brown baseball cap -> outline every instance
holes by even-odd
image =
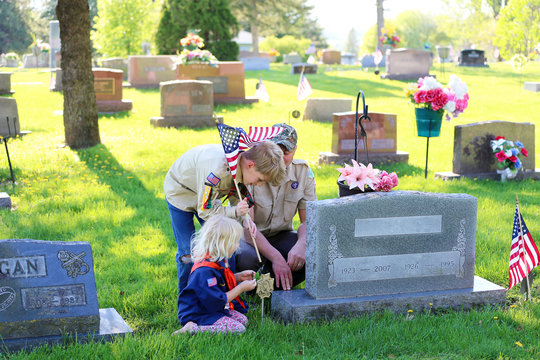
[[[273,125],[273,127],[282,127],[285,129],[281,133],[277,135],[270,139],[270,140],[278,145],[282,145],[289,151],[293,150],[297,145],[297,133],[295,129],[291,126],[287,124],[283,123]]]

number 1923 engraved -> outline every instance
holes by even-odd
[[[339,258],[334,260],[334,274],[336,282],[350,282],[393,279],[417,277],[449,275],[459,275],[459,259],[460,253],[456,251],[451,251],[447,252],[427,253],[392,255],[349,258]]]

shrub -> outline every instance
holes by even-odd
[[[276,50],[282,54],[288,54],[294,52],[303,55],[312,42],[310,39],[302,38],[297,38],[293,36],[288,35],[281,38],[270,36],[261,42],[260,46],[260,50],[268,52],[272,49]]]

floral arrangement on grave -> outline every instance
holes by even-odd
[[[341,174],[338,179],[338,184],[348,185],[350,190],[358,189],[363,192],[370,191],[379,191],[388,192],[398,185],[399,182],[397,174],[393,172],[389,174],[386,171],[373,168],[372,163],[367,166],[352,159],[353,167],[346,164],[344,168],[339,168],[337,169]]]
[[[516,71],[521,72],[523,68],[527,65],[528,60],[524,55],[520,54],[515,54],[510,60],[512,64],[513,69]]]
[[[518,171],[524,167],[521,160],[521,156],[528,157],[528,151],[525,149],[524,144],[519,141],[513,141],[507,140],[502,136],[498,136],[490,142],[492,150],[498,161],[498,167],[501,174],[504,173],[507,178],[512,178],[516,176]]]
[[[394,48],[396,48],[398,43],[400,43],[400,39],[396,34],[396,33],[395,29],[388,27],[390,28],[381,28],[381,32],[382,34],[380,40],[381,45],[389,45],[393,47]]]
[[[416,108],[432,110],[441,114],[446,113],[446,119],[450,120],[450,114],[455,118],[465,110],[468,106],[469,97],[467,85],[457,76],[452,73],[448,85],[445,87],[433,77],[429,76],[419,79],[417,83],[408,83],[405,92],[410,101]]]
[[[273,48],[269,50],[268,53],[271,56],[276,56],[276,57],[280,55],[279,51],[277,51],[277,50]]]
[[[204,40],[199,36],[192,32],[189,32],[186,37],[183,38],[179,41],[183,49],[181,53],[177,54],[179,55],[175,65],[201,64],[208,64],[213,66],[217,66],[216,64],[218,60],[210,51],[201,49],[204,47]]]

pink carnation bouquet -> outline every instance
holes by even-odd
[[[455,118],[465,110],[468,106],[469,97],[467,85],[457,75],[451,74],[449,84],[445,87],[433,77],[429,76],[419,79],[417,83],[408,83],[405,91],[411,102],[417,107],[442,112],[446,112],[446,119],[450,120],[450,114]]]
[[[342,174],[338,177],[338,182],[345,182],[349,187],[349,189],[358,189],[362,191],[383,191],[388,192],[398,185],[398,178],[397,174],[393,172],[389,174],[385,171],[373,168],[372,164],[365,165],[357,162],[353,159],[352,161],[353,167],[346,164],[344,168],[340,168],[336,169]]]

